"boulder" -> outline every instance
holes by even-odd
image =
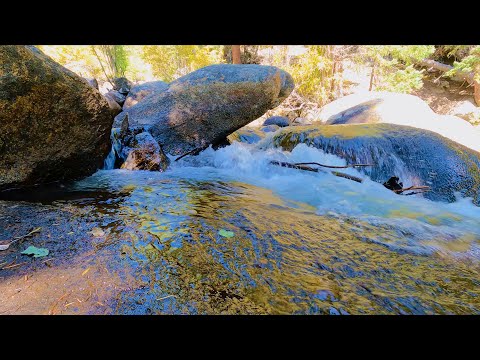
[[[168,83],[161,81],[155,81],[151,82],[145,82],[145,83],[133,86],[130,90],[123,106],[124,110],[136,104],[148,96],[152,95],[154,96],[159,94],[164,91],[168,88]]]
[[[265,120],[266,121],[262,124],[265,126],[270,125],[276,125],[280,127],[285,127],[290,125],[290,121],[287,117],[283,116],[272,116]]]
[[[99,84],[99,90],[102,95],[104,95],[110,91],[113,90],[113,86],[110,82],[106,81],[101,81]]]
[[[123,140],[123,146],[121,152],[125,160],[121,166],[122,169],[133,170],[165,171],[169,164],[169,160],[165,155],[159,145],[155,140],[150,133],[144,131],[137,134],[133,133],[126,136]]]
[[[108,92],[104,95],[107,97],[107,96],[111,98],[115,101],[121,106],[124,104],[126,97],[126,96],[118,91],[114,90],[112,90]]]
[[[113,90],[115,90],[121,93],[122,94],[127,95],[132,87],[133,83],[126,78],[124,77],[118,77],[120,78],[115,78],[112,80],[113,84]]]
[[[480,153],[472,150],[431,131],[405,126],[390,124],[375,124],[341,125],[332,126],[316,124],[317,125],[291,127],[280,129],[274,136],[273,141],[274,145],[290,151],[299,143],[304,143],[345,159],[348,164],[362,163],[375,165],[371,167],[359,168],[359,170],[370,176],[372,180],[383,183],[393,176],[399,177],[405,187],[412,185],[423,185],[430,186],[432,190],[424,194],[427,199],[451,202],[456,201],[455,192],[458,192],[464,196],[473,198],[476,205],[480,205]]]
[[[85,78],[85,79],[89,84],[91,86],[97,90],[99,90],[99,88],[98,81],[94,78]]]
[[[121,107],[113,98],[114,97],[109,96],[108,93],[104,95],[104,97],[108,103],[112,117],[114,117],[118,115],[118,114],[122,112],[122,108]]]
[[[478,107],[471,101],[460,101],[448,114],[459,117],[469,122],[474,125],[476,124],[480,124],[480,107]]]
[[[372,92],[367,94],[363,93],[350,95],[339,99],[328,104],[323,107],[317,120],[333,125],[346,124],[375,123],[386,123],[411,126],[421,129],[430,130],[477,151],[480,151],[480,135],[471,124],[458,117],[450,115],[439,115],[433,112],[425,102],[416,96],[406,94],[382,92]]]
[[[107,100],[82,78],[54,61],[33,46],[23,46],[5,45],[0,48],[0,190],[5,189],[79,178],[90,175],[102,166],[105,157],[110,149],[110,136],[113,120]]]
[[[208,66],[193,72],[170,83],[168,89],[158,94],[148,96],[138,103],[128,108],[114,120],[117,127],[123,119],[124,113],[128,113],[130,123],[133,127],[139,125],[147,127],[166,153],[177,155],[223,142],[229,134],[261,116],[267,111],[279,105],[290,93],[294,88],[293,80],[289,74],[273,66],[220,64]]]

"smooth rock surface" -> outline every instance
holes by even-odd
[[[168,89],[158,94],[150,96],[119,114],[115,120],[115,126],[119,126],[127,112],[131,126],[145,126],[166,152],[172,155],[179,155],[195,149],[203,148],[211,144],[216,145],[224,141],[229,134],[258,118],[267,111],[279,105],[290,93],[294,88],[293,80],[289,74],[275,67],[258,65],[236,65],[223,64],[208,66],[193,72],[170,83]]]
[[[473,197],[475,205],[480,205],[480,153],[466,147],[430,131],[411,127],[391,124],[361,124],[359,125],[317,125],[292,127],[284,128],[274,135],[274,144],[290,151],[299,143],[304,143],[345,159],[350,164],[361,163],[375,165],[371,167],[360,168],[361,171],[370,176],[372,180],[382,183],[393,176],[398,176],[405,186],[416,185],[423,185],[430,186],[431,190],[424,195],[427,199],[451,202],[455,201],[455,191],[466,197]]]

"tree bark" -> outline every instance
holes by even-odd
[[[474,99],[477,106],[480,106],[480,82],[478,81],[477,81],[480,76],[480,64],[477,64],[475,67],[475,73],[477,76],[474,75],[473,79],[474,89]]]
[[[478,107],[479,105],[480,107],[480,83],[478,81],[474,81],[474,99]]]
[[[241,60],[240,45],[232,45],[232,63],[235,64],[241,64]]]
[[[372,66],[372,69],[370,78],[369,91],[372,91],[373,87],[373,81],[375,73],[375,69],[376,63],[375,61]]]

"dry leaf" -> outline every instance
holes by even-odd
[[[97,227],[96,227],[91,230],[91,234],[95,237],[103,237],[105,234],[105,232],[101,229]]]
[[[9,248],[10,244],[6,244],[4,245],[0,245],[0,251],[7,250]]]

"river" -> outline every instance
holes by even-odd
[[[313,173],[270,165],[269,160],[296,162],[314,161],[332,165],[346,165],[344,160],[303,144],[297,145],[291,153],[265,145],[267,140],[257,145],[235,143],[219,150],[207,149],[197,156],[190,156],[172,164],[166,172],[129,171],[117,169],[99,170],[92,176],[44,195],[37,193],[0,200],[0,240],[26,234],[33,227],[41,227],[41,231],[0,254],[0,264],[14,266],[0,270],[0,313],[176,314],[480,314],[480,210],[466,197],[451,203],[434,202],[419,195],[407,196],[397,195],[353,168],[344,171],[364,179],[361,183],[334,176],[328,172]],[[51,250],[47,258],[32,259],[18,253],[29,245],[42,246]],[[231,237],[221,236],[221,229],[234,233]]]

